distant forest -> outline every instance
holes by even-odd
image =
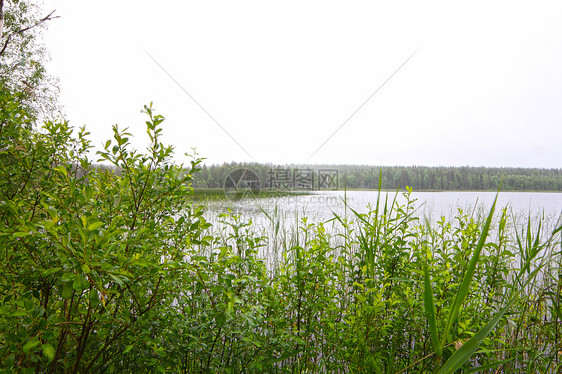
[[[221,165],[203,165],[200,171],[196,173],[193,186],[197,188],[222,188],[229,173],[237,169],[247,169],[255,173],[258,177],[262,188],[328,189],[377,189],[379,185],[379,178],[382,174],[381,188],[392,189],[410,187],[417,190],[496,190],[502,180],[502,191],[562,191],[562,169],[516,168],[460,167],[394,166],[321,165],[280,165],[249,163],[226,163]]]

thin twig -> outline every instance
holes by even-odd
[[[43,22],[57,18],[60,18],[60,16],[56,16],[52,17],[52,15],[55,11],[54,9],[50,14],[36,22],[35,24],[29,26],[16,31],[7,35],[6,41],[1,51],[0,52],[0,56],[4,53],[7,47],[12,36],[16,35],[17,34],[21,34],[43,23]]]

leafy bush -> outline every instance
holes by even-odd
[[[559,372],[562,280],[559,228],[545,233],[542,219],[519,224],[506,209],[483,217],[459,211],[454,219],[425,224],[415,216],[416,204],[407,190],[405,204],[381,200],[366,214],[349,210],[351,214],[315,224],[303,218],[293,230],[280,230],[274,216],[270,230],[261,233],[239,215],[223,215],[211,226],[201,208],[193,205],[190,184],[201,160],[195,158],[187,168],[173,163],[173,149],[160,143],[164,118],[145,106],[150,144],[145,153],[130,149],[129,134],[114,127],[114,136],[98,154],[107,167],[94,167],[87,156],[91,146],[84,128],[75,137],[69,124],[47,122],[40,130],[32,129],[30,117],[18,102],[18,96],[4,89],[0,91],[0,260],[0,362],[3,372],[51,372],[55,373],[100,372],[341,372],[409,373],[430,372]]]
[[[157,336],[167,328],[157,316],[172,306],[178,275],[184,267],[184,259],[192,242],[196,242],[204,224],[200,212],[188,206],[189,182],[200,160],[194,160],[189,171],[171,162],[172,148],[163,146],[160,141],[162,117],[153,114],[151,107],[144,107],[148,116],[147,129],[152,143],[145,154],[130,150],[126,132],[114,128],[114,142],[108,142],[100,157],[123,169],[123,176],[91,169],[91,164],[86,155],[90,145],[83,128],[76,139],[72,137],[72,129],[65,123],[46,123],[41,131],[26,129],[24,115],[3,115],[2,140],[8,135],[12,144],[2,152],[0,220],[1,262],[4,268],[1,276],[0,357],[3,367],[72,372],[89,372],[109,367],[123,360],[122,356],[136,348],[153,353],[136,357],[136,364],[153,364],[162,348]]]

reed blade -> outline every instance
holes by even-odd
[[[511,302],[498,312],[490,322],[489,322],[458,349],[447,361],[439,371],[438,374],[452,374],[471,358],[476,351],[483,340],[494,328],[503,316],[513,305],[516,299],[514,298]]]
[[[429,268],[426,261],[424,265],[424,307],[433,346],[434,349],[438,358],[442,358],[442,347],[438,337],[437,328],[434,300],[429,271]]]
[[[441,346],[445,345],[450,331],[454,322],[458,315],[460,309],[470,290],[470,288],[474,275],[477,264],[478,264],[481,252],[485,244],[487,236],[489,231],[495,208],[499,193],[498,191],[495,198],[484,226],[479,240],[476,246],[462,282],[456,295],[453,305],[450,310],[448,316],[445,330],[442,339]]]

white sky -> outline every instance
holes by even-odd
[[[152,100],[155,109],[167,119],[164,125],[165,141],[174,145],[179,156],[195,147],[207,163],[251,160],[276,163],[320,163],[390,165],[453,165],[562,168],[562,1],[496,1],[438,2],[402,1],[213,1],[45,0],[45,12],[55,9],[60,18],[51,22],[45,38],[51,54],[50,72],[60,78],[61,99],[70,122],[75,126],[86,124],[96,147],[111,136],[113,123],[131,129],[138,147],[146,145],[145,117],[139,111]],[[311,158],[311,154],[417,49],[418,53]],[[243,147],[243,151],[144,51],[151,54]]]

